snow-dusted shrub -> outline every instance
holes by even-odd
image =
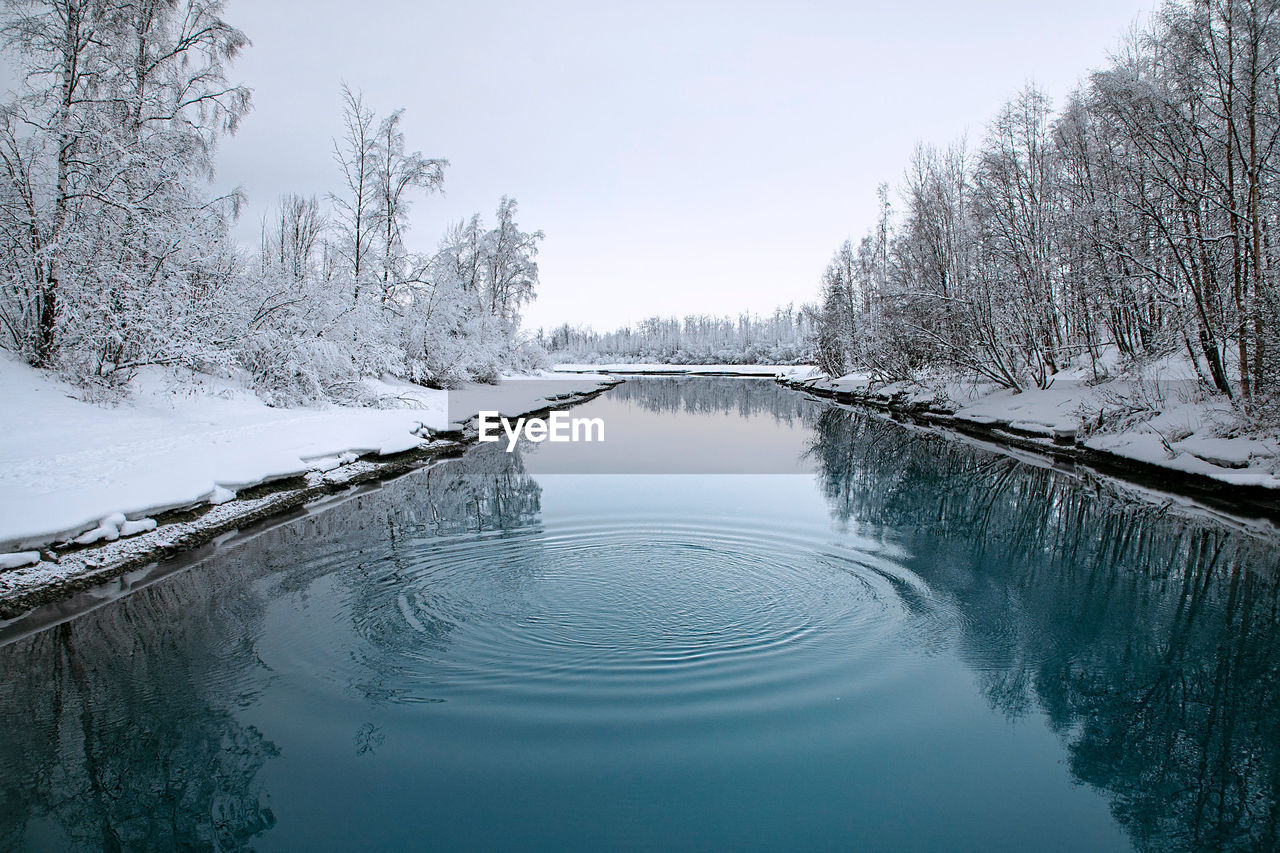
[[[529,372],[546,369],[551,366],[550,357],[545,348],[535,339],[527,337],[522,337],[511,347],[508,365],[508,369],[517,372]]]
[[[360,376],[348,352],[332,341],[313,337],[299,337],[267,333],[253,336],[245,341],[241,351],[242,364],[252,377],[255,391],[269,404],[277,406],[293,406],[324,400],[351,402],[360,398]]]

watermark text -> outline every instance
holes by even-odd
[[[483,442],[500,442],[505,434],[507,441],[506,453],[513,452],[521,437],[535,443],[546,441],[557,442],[604,441],[604,422],[602,418],[572,418],[565,412],[553,412],[549,418],[520,417],[513,420],[502,415],[497,411],[482,411],[478,413],[478,441]]]

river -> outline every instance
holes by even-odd
[[[245,534],[147,586],[0,647],[0,849],[763,849],[1273,849],[1280,797],[1280,542],[1268,531],[1141,496],[1114,482],[1067,472],[812,399],[763,379],[635,378],[570,413],[605,421],[602,444],[476,445],[464,455]]]

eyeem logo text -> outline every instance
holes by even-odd
[[[483,442],[499,442],[504,432],[508,441],[506,452],[512,453],[521,437],[535,443],[546,441],[557,442],[604,441],[604,422],[602,418],[570,418],[565,412],[553,412],[549,418],[517,418],[514,422],[497,411],[480,411],[478,415],[478,441]]]

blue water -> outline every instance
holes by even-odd
[[[0,846],[22,849],[87,849],[924,850],[1265,849],[1275,843],[1280,754],[1277,542],[1272,536],[1135,498],[1113,484],[1051,470],[815,401],[757,379],[635,379],[573,412],[606,418],[609,439],[600,446],[540,445],[510,455],[491,445],[233,541],[205,559],[78,617],[0,646]]]

